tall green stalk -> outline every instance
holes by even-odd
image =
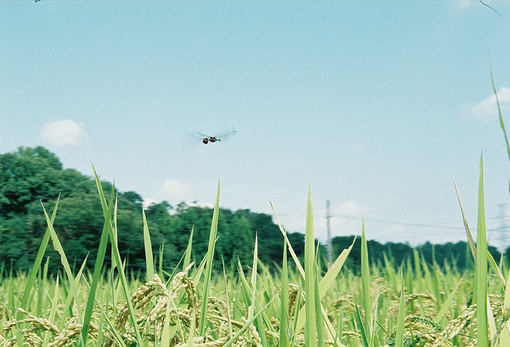
[[[37,273],[39,272],[44,254],[45,254],[50,237],[50,231],[49,227],[47,227],[33,265],[30,271],[23,295],[21,304],[21,308],[28,311],[28,302],[30,298],[31,291],[33,287]],[[50,219],[51,223],[53,223],[55,219],[58,208],[59,200],[60,197],[58,197]],[[17,346],[23,346],[23,334],[17,334]],[[17,316],[17,320],[22,320],[22,313],[18,310]]]
[[[105,219],[103,229],[101,234],[99,247],[97,253],[96,260],[94,268],[93,277],[89,292],[82,331],[82,336],[85,346],[87,339],[91,321],[97,288],[99,283],[105,257],[108,240],[108,234],[111,233],[112,225],[111,219],[113,202],[114,188],[112,187],[109,206],[104,216]]]
[[[316,279],[315,242],[313,220],[313,211],[311,199],[311,188],[309,185],[305,235],[305,253],[304,257],[305,267],[305,277],[304,281],[305,295],[305,310],[306,314],[305,333],[305,343],[307,347],[313,347],[317,345],[316,336],[316,308],[315,304],[316,298],[315,287]]]
[[[284,240],[283,255],[281,277],[281,295],[280,318],[279,345],[281,347],[289,347],[289,320],[288,311],[289,307],[288,288],[288,275],[287,252],[287,234],[285,231],[284,236]]]
[[[204,336],[205,331],[206,327],[207,318],[206,318],[210,287],[211,285],[211,277],[215,246],[216,239],[219,214],[220,181],[218,181],[217,194],[216,199],[211,226],[209,238],[208,250],[206,255],[206,259],[203,297],[202,301],[202,305],[200,314],[199,331],[199,336]]]
[[[401,267],[400,274],[400,282],[402,283],[400,295],[399,308],[398,312],[397,325],[395,341],[395,347],[404,347],[404,337],[406,308],[405,303],[404,296],[405,290],[403,270]]]
[[[368,251],[365,232],[364,218],[362,221],[362,228],[361,251],[361,264],[362,296],[363,294],[362,301],[364,312],[364,330],[366,335],[366,339],[368,346],[372,346],[372,331],[371,327],[372,323],[372,306],[370,295],[370,273],[368,255]]]
[[[476,272],[475,276],[476,280],[476,296],[477,310],[476,314],[477,320],[477,347],[489,347],[488,330],[487,301],[487,248],[486,227],[485,214],[484,191],[483,168],[483,152],[480,161],[480,174],[478,200],[478,213],[477,236],[477,253]]]
[[[119,270],[118,274],[122,286],[122,290],[128,307],[129,316],[133,328],[135,332],[135,335],[138,345],[143,346],[143,342],[138,324],[135,310],[131,298],[130,289],[124,270],[124,265],[121,258],[115,235],[116,231],[113,226],[117,224],[113,220],[112,227],[107,229],[109,233],[108,237],[111,241],[112,255]],[[94,175],[104,215],[107,217],[109,208],[98,176],[93,166]],[[110,199],[110,206],[112,203],[112,199]]]
[[[147,221],[145,212],[142,208],[143,222],[143,229],[144,243],[144,247],[146,259],[146,267],[147,271],[146,276],[146,281],[148,282],[153,280],[154,274],[154,265],[152,245]]]

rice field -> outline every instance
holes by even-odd
[[[309,191],[305,235],[305,256],[302,262],[297,258],[275,211],[275,216],[284,238],[283,266],[274,274],[258,260],[256,239],[252,264],[237,264],[237,268],[212,269],[218,223],[220,187],[219,183],[211,225],[207,255],[198,263],[192,263],[192,228],[188,246],[174,272],[168,272],[160,266],[162,259],[154,259],[149,228],[144,214],[144,244],[146,259],[144,279],[127,274],[125,260],[121,259],[118,246],[115,191],[106,196],[94,171],[104,219],[104,224],[93,272],[73,272],[53,226],[58,210],[58,201],[53,211],[44,211],[48,226],[30,273],[11,273],[0,280],[0,346],[244,346],[397,346],[510,346],[510,276],[507,264],[493,258],[487,250],[484,191],[483,155],[480,161],[477,234],[475,242],[465,218],[466,234],[475,266],[461,274],[452,263],[443,268],[436,264],[428,265],[418,251],[398,270],[389,258],[384,264],[370,264],[365,229],[361,220],[361,274],[355,275],[343,266],[353,246],[344,250],[324,272],[320,270],[314,234],[313,209]],[[43,257],[48,246],[59,252],[62,271],[58,276],[48,276],[48,260]],[[108,246],[112,253],[113,265],[103,265]],[[460,212],[464,215],[459,194]],[[505,129],[500,112],[501,127]]]
[[[272,274],[257,258],[257,240],[252,264],[248,273],[243,270],[245,264],[238,264],[238,269],[212,269],[219,213],[219,185],[211,226],[208,252],[199,265],[191,262],[193,230],[190,230],[190,242],[176,270],[171,274],[156,265],[162,261],[153,258],[149,229],[144,215],[144,242],[146,258],[146,278],[137,278],[126,274],[124,260],[120,258],[116,235],[116,203],[113,192],[106,197],[96,174],[96,181],[104,215],[104,226],[93,273],[72,272],[53,225],[58,212],[58,202],[51,214],[44,210],[48,226],[30,274],[11,274],[2,280],[0,287],[1,302],[0,307],[0,346],[280,346],[510,346],[509,321],[510,292],[508,268],[503,262],[497,263],[487,250],[484,209],[483,164],[481,159],[477,235],[476,245],[466,224],[466,229],[476,267],[460,274],[452,263],[443,270],[436,264],[428,265],[417,251],[399,270],[389,260],[384,264],[369,264],[365,230],[362,224],[362,254],[361,275],[355,275],[343,267],[352,247],[345,249],[325,272],[319,271],[313,224],[313,210],[309,192],[306,225],[304,262],[300,263],[286,237],[282,267]],[[62,266],[62,276],[48,277],[48,259],[42,258],[50,242],[59,253]],[[106,268],[103,264],[108,242],[111,246],[113,266]]]

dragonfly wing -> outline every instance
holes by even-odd
[[[234,130],[232,131],[231,131],[222,135],[217,136],[215,136],[219,139],[223,141],[227,140],[234,136],[237,132]]]
[[[181,144],[182,149],[190,149],[190,148],[202,143],[202,141],[205,136],[200,135],[196,132],[192,132],[184,135],[182,141],[182,146]]]

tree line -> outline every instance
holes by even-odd
[[[92,269],[104,221],[95,180],[72,169],[65,169],[57,156],[43,147],[29,148],[20,147],[17,151],[0,155],[0,266],[2,271],[27,271],[31,268],[47,226],[41,203],[50,214],[58,197],[59,205],[54,227],[70,262],[77,269],[87,257],[86,267]],[[283,236],[271,215],[253,212],[247,209],[236,210],[220,209],[215,258],[215,267],[221,270],[223,262],[228,266],[234,266],[239,260],[245,267],[252,263],[256,234],[258,239],[258,256],[261,262],[273,270],[281,265],[283,250]],[[145,211],[156,261],[162,260],[161,266],[170,272],[178,264],[187,246],[193,229],[193,259],[198,262],[206,255],[213,210],[209,208],[188,205],[184,202],[173,208],[167,201],[147,206]],[[127,261],[128,269],[143,271],[145,264],[143,240],[142,197],[136,192],[116,192],[118,201],[117,216],[118,242],[121,254]],[[418,254],[430,264],[434,262],[442,266],[453,263],[460,271],[471,265],[467,245],[464,241],[455,244],[437,245],[425,244],[416,248]],[[412,247],[401,243],[381,243],[368,241],[369,255],[372,263],[384,265],[389,261],[398,266],[408,259],[412,262],[416,257]],[[334,257],[352,244],[355,236],[343,236],[332,239]],[[360,261],[360,243],[358,238],[347,261],[348,269],[358,272]],[[296,232],[287,234],[298,257],[302,258],[304,249],[304,234]],[[49,267],[51,273],[59,269],[59,255],[49,246],[46,255],[50,258]],[[110,182],[101,182],[106,194],[114,188]],[[326,251],[324,246],[318,245],[325,265]],[[501,256],[494,247],[490,250],[496,260]],[[106,263],[110,262],[111,252],[106,252]],[[505,252],[508,258],[510,249]]]
[[[104,221],[103,215],[95,181],[73,169],[65,169],[57,156],[43,147],[29,148],[20,147],[16,152],[0,155],[0,263],[6,268],[25,271],[31,268],[47,226],[41,203],[50,214],[58,197],[59,205],[54,227],[70,262],[74,261],[75,269],[88,256],[87,267],[92,269]],[[180,204],[173,208],[167,201],[148,206],[145,210],[156,260],[163,259],[162,267],[171,270],[180,260],[187,246],[193,229],[193,258],[198,262],[206,255],[213,211],[209,208]],[[277,264],[283,253],[283,236],[270,215],[255,212],[245,209],[234,211],[221,208],[218,229],[219,237],[216,244],[216,265],[221,269],[222,261],[229,265],[240,260],[242,264],[251,264],[255,242],[255,232],[258,237],[259,248],[258,253],[259,259],[270,266]],[[142,197],[136,192],[116,192],[118,202],[117,213],[118,245],[122,256],[126,259],[129,268],[143,270],[145,259],[143,240]],[[297,255],[302,256],[305,235],[291,232],[288,236],[295,248]],[[59,265],[59,256],[54,250],[48,250],[46,255],[51,258],[50,269],[55,270]],[[106,194],[114,187],[108,182],[100,182]],[[107,252],[107,264],[111,254]]]

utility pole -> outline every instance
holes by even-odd
[[[332,244],[331,235],[330,220],[331,216],[330,211],[330,202],[328,198],[327,203],[327,212],[326,216],[327,222],[327,232],[328,252],[328,262],[330,267],[332,264],[332,259],[333,255]]]

